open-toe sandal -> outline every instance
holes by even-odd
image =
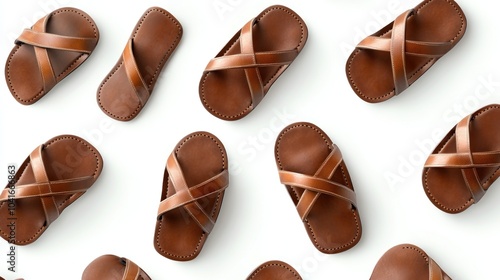
[[[401,93],[420,77],[440,58],[450,51],[461,39],[465,33],[467,24],[465,14],[454,0],[425,0],[415,7],[398,16],[393,22],[372,35],[367,37],[360,42],[347,60],[346,67],[346,75],[353,90],[361,99],[367,102],[374,103],[385,101]]]
[[[0,223],[0,236],[10,243],[21,245],[29,244],[35,241],[44,233],[51,223],[57,219],[64,209],[81,197],[94,183],[101,173],[103,166],[103,160],[98,150],[82,138],[71,135],[62,135],[53,138],[34,149],[18,169],[12,179],[0,194],[0,218],[11,223]]]
[[[120,57],[115,65],[99,86],[97,94],[97,100],[100,107],[105,114],[114,119],[122,121],[129,121],[135,118],[141,111],[150,97],[160,74],[166,63],[179,43],[183,32],[182,26],[174,16],[164,9],[157,7],[152,7],[145,11],[137,23]]]
[[[240,119],[249,114],[262,100],[270,88],[278,78],[296,58],[303,48],[307,40],[308,32],[305,22],[293,11],[287,7],[276,5],[266,9],[247,23],[243,27],[207,65],[200,81],[199,88],[199,93],[203,106],[213,115],[224,120],[235,120]]]
[[[320,128],[313,124],[304,122],[298,122],[290,125],[283,129],[276,140],[275,149],[275,157],[278,168],[280,181],[285,185],[312,242],[319,251],[330,254],[337,253],[350,249],[359,242],[362,233],[361,222],[356,203],[356,196],[350,176],[340,150]]]
[[[154,241],[154,246],[158,253],[167,258],[179,261],[185,261],[193,259],[198,256],[204,245],[217,220],[223,200],[225,190],[229,183],[228,158],[224,147],[220,140],[212,134],[207,132],[194,132],[183,138],[168,157],[164,174],[163,185],[160,204],[158,210]]]
[[[483,107],[462,119],[442,140],[427,159],[424,166],[422,177],[423,187],[430,201],[439,209],[445,212],[452,213],[462,212],[481,199],[492,184],[500,175],[500,104],[492,104]]]
[[[99,31],[93,19],[87,14],[79,9],[67,7],[58,9],[40,19],[29,29],[25,29],[15,41],[16,45],[12,50],[6,62],[5,73],[7,84],[14,98],[20,103],[26,105],[33,104],[44,96],[57,84],[88,59],[98,43],[99,37]]]

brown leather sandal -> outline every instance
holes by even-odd
[[[380,258],[375,267],[369,280],[385,280],[389,279],[408,280],[452,280],[439,266],[433,259],[429,257],[425,251],[415,245],[409,244],[401,244],[391,248]]]
[[[96,148],[82,138],[71,135],[61,135],[51,139],[34,150],[18,169],[13,179],[0,194],[0,219],[7,221],[12,221],[12,223],[0,223],[0,236],[10,243],[21,245],[29,244],[35,241],[42,235],[52,222],[56,220],[63,210],[74,202],[86,192],[94,183],[101,173],[103,166],[103,160]]]
[[[259,104],[273,84],[295,59],[306,43],[308,32],[305,22],[293,11],[286,7],[277,5],[267,8],[245,25],[207,65],[200,81],[199,88],[200,98],[205,108],[213,115],[224,120],[235,120],[240,119],[247,115]]]
[[[193,259],[199,254],[218,217],[223,200],[225,190],[229,185],[228,159],[225,149],[221,141],[209,132],[195,132],[188,135],[181,140],[168,158],[164,175],[161,201],[158,210],[154,241],[154,246],[158,253],[167,258],[179,261],[185,261]]]
[[[440,210],[450,213],[458,213],[464,211],[473,204],[478,202],[493,183],[500,175],[500,104],[492,104],[482,108],[461,120],[443,139],[428,158],[425,164],[422,177],[424,189],[431,202]]]
[[[248,276],[246,280],[302,280],[302,278],[296,270],[290,265],[282,261],[275,260],[273,261],[269,261],[262,264],[258,267]]]
[[[82,280],[95,280],[99,279],[112,280],[151,280],[151,278],[136,264],[129,259],[108,254],[101,256],[92,261],[85,269],[82,275]]]
[[[305,122],[299,122],[288,126],[279,134],[275,146],[275,157],[279,172],[280,181],[285,185],[303,222],[309,236],[314,245],[319,251],[329,254],[338,253],[350,249],[359,242],[362,233],[361,222],[356,203],[356,195],[346,166],[342,158],[340,150],[320,128],[313,124]]]
[[[150,7],[143,15],[137,23],[128,41],[122,54],[116,64],[99,86],[97,94],[97,100],[102,111],[112,118],[121,121],[129,121],[136,117],[143,108],[150,97],[161,71],[180,41],[183,32],[181,24],[174,16],[164,9],[157,7]]]
[[[375,103],[385,101],[399,94],[411,85],[429,69],[437,60],[448,52],[458,43],[465,33],[467,24],[465,16],[458,4],[452,0],[425,0],[415,7],[399,16],[390,24],[360,42],[347,60],[346,67],[346,73],[350,84],[355,93],[366,102]]]
[[[12,50],[6,62],[5,73],[7,84],[14,98],[20,103],[26,105],[33,104],[45,95],[57,84],[88,59],[98,43],[99,37],[99,31],[93,19],[87,13],[75,8],[62,8],[56,10],[37,21],[30,29],[25,29],[15,42],[16,46]]]

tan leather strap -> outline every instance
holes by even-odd
[[[44,184],[44,188],[40,187],[40,192],[51,192],[50,181],[46,172],[46,168],[42,157],[42,153],[43,145],[41,145],[30,154],[30,161],[32,165],[32,169],[34,174],[35,180],[38,183],[50,183],[48,184]],[[43,207],[46,218],[47,225],[51,224],[55,220],[57,219],[60,213],[54,198],[51,196],[43,196],[45,197],[40,197]]]
[[[140,102],[143,107],[149,98],[150,94],[149,89],[140,72],[133,52],[133,39],[130,39],[127,43],[124,50],[122,54],[123,61],[128,79],[131,85],[135,91]]]
[[[72,179],[44,182],[35,183],[31,184],[17,185],[14,190],[15,194],[14,199],[18,199],[38,197],[43,198],[56,196],[61,195],[72,195],[72,194],[84,192],[88,189],[86,185],[93,180],[93,176],[86,176]],[[0,194],[0,202],[3,201],[8,200],[8,196],[9,192],[6,188]]]
[[[211,71],[215,71],[233,69],[255,68],[269,66],[276,66],[283,65],[290,62],[296,55],[292,52],[286,51],[275,51],[277,52],[266,53],[244,54],[233,55],[214,58],[210,61],[207,67]]]
[[[246,68],[244,69],[246,76],[247,82],[252,98],[252,106],[256,106],[263,98],[265,93],[264,91],[264,87],[258,68],[253,67],[251,68]],[[253,43],[253,26],[254,22],[253,20],[247,23],[241,30],[240,37],[240,47],[241,53],[255,54]]]
[[[57,78],[54,72],[47,50],[52,49],[76,52],[80,52],[84,54],[90,54],[95,46],[97,39],[95,38],[87,38],[75,37],[46,33],[46,26],[52,14],[49,14],[36,22],[31,29],[25,29],[15,42],[17,44],[25,44],[33,46],[35,54],[42,78],[45,92],[47,92],[55,86],[57,82]]]
[[[123,275],[122,280],[138,280],[140,275],[141,270],[140,267],[133,262],[128,259],[124,258],[122,258],[122,260],[125,264],[125,270]]]
[[[16,183],[14,190],[6,187],[0,194],[0,202],[7,201],[11,199],[17,200],[22,199],[39,197],[43,206],[46,222],[46,226],[50,225],[53,221],[57,219],[60,213],[58,206],[55,201],[54,197],[61,195],[70,195],[87,191],[93,179],[93,176],[88,176],[70,179],[67,179],[52,181],[48,178],[43,158],[43,150],[44,146],[40,144],[30,155],[30,163],[35,179],[36,183],[17,185]]]
[[[342,156],[339,148],[334,144],[331,152],[320,167],[319,167],[314,176],[307,175],[283,170],[279,171],[280,180],[282,184],[290,186],[302,188],[304,191],[299,200],[296,207],[302,220],[306,219],[316,200],[321,194],[324,194],[339,198],[350,202],[355,209],[356,205],[356,196],[355,192],[346,186],[330,180],[330,179],[342,162]]]
[[[472,116],[470,115],[458,123],[455,130],[456,138],[456,145],[457,153],[466,153],[470,155],[470,163],[473,164],[472,159],[470,145],[470,138],[469,127],[470,121]],[[477,169],[475,167],[471,168],[466,168],[462,169],[462,175],[470,191],[475,202],[479,201],[482,198],[486,191],[483,188],[477,173]]]
[[[415,14],[412,8],[400,15],[394,20],[391,33],[391,38],[383,38],[375,36],[368,36],[357,45],[357,48],[389,52],[391,60],[394,85],[395,87],[394,93],[397,95],[406,89],[416,78],[408,78],[406,71],[406,55],[424,56],[434,58],[442,56],[450,50],[453,46],[450,42],[427,42],[408,40],[406,38],[406,25],[409,17]],[[430,65],[425,67],[430,67]]]
[[[258,68],[274,66],[288,65],[295,59],[298,54],[297,49],[260,52],[255,52],[253,38],[253,27],[256,23],[256,17],[243,26],[240,32],[240,36],[239,40],[240,46],[240,54],[229,55],[217,57],[211,60],[205,69],[206,72],[235,69],[244,69],[246,76],[247,82],[250,92],[252,101],[251,108],[257,106],[263,98],[265,94],[264,85]]]
[[[478,175],[477,170],[479,168],[490,167],[500,167],[500,151],[478,152],[472,152],[470,148],[470,126],[472,115],[470,115],[458,123],[455,128],[456,147],[457,153],[439,154],[433,154],[429,156],[425,164],[426,168],[432,167],[437,168],[461,168],[463,178],[472,196],[474,203],[477,203],[484,195],[486,191],[483,187]]]
[[[160,202],[157,217],[159,218],[165,213],[182,206],[189,214],[206,233],[210,233],[214,226],[215,222],[203,209],[198,200],[202,198],[222,192],[227,188],[229,181],[229,176],[227,170],[225,170],[209,179],[194,186],[189,187],[186,182],[180,166],[174,153],[172,153],[167,160],[166,168],[176,193]]]
[[[20,36],[16,40],[16,44],[22,43],[46,49],[50,49],[70,51],[85,53],[90,54],[93,50],[97,40],[96,38],[87,38],[66,36],[54,34],[46,33],[41,31],[37,31],[32,29],[24,29]]]
[[[410,40],[405,40],[405,51],[407,55],[427,57],[441,57],[452,48],[452,44],[449,42],[438,43],[430,42],[425,42]],[[360,42],[357,46],[359,48],[375,50],[379,51],[390,52],[391,38],[385,38],[373,36],[368,36]]]
[[[444,280],[443,271],[435,261],[429,257],[429,280]]]
[[[442,154],[434,154],[430,155],[426,163],[426,167],[456,168],[475,168],[492,167],[498,167],[500,160],[500,151],[494,151],[490,152],[478,152],[464,153]]]
[[[399,93],[409,87],[406,70],[405,52],[406,30],[406,24],[408,16],[414,12],[410,10],[395,18],[391,38],[390,52],[392,68],[393,78],[395,86],[395,92]]]

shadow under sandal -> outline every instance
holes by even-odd
[[[279,172],[280,181],[285,185],[312,242],[319,251],[329,254],[338,253],[350,249],[359,242],[362,233],[360,217],[356,205],[356,195],[347,169],[339,149],[322,130],[313,124],[304,122],[290,124],[279,134],[275,146],[275,157]]]
[[[97,258],[90,263],[85,269],[82,275],[82,280],[99,280],[97,279],[106,280],[151,280],[151,278],[136,264],[130,260],[125,258],[112,255],[104,255]]]
[[[463,119],[445,136],[425,162],[422,177],[423,188],[431,202],[439,209],[445,212],[452,213],[462,212],[481,199],[489,188],[500,175],[500,104],[492,104],[481,108]]]
[[[167,258],[179,261],[188,261],[198,256],[208,236],[212,230],[218,217],[223,200],[225,190],[229,183],[228,160],[225,148],[218,138],[207,132],[195,132],[188,135],[181,140],[167,159],[160,204],[158,210],[154,241],[154,246],[158,253]]]
[[[207,65],[200,81],[199,88],[200,99],[207,111],[218,118],[225,120],[235,120],[240,119],[249,114],[262,100],[272,85],[296,58],[303,48],[307,40],[308,32],[305,22],[294,12],[287,7],[276,5],[267,8],[245,25]]]
[[[375,267],[369,280],[386,280],[390,279],[405,280],[452,280],[427,253],[417,246],[410,244],[401,244],[391,248],[380,258]]]
[[[457,3],[452,0],[425,0],[415,7],[398,16],[394,21],[374,34],[362,40],[357,46],[348,59],[346,65],[346,72],[349,83],[356,94],[364,101],[374,103],[385,101],[401,93],[420,77],[437,61],[454,47],[461,39],[465,33],[467,24],[465,15]]]
[[[17,171],[14,178],[0,194],[0,219],[7,221],[14,217],[16,222],[15,227],[15,234],[13,235],[8,223],[0,223],[0,236],[10,243],[21,245],[29,244],[37,240],[65,209],[85,193],[94,183],[101,173],[103,166],[103,160],[96,148],[82,138],[71,135],[62,135],[53,138],[36,148],[23,163]]]
[[[286,263],[282,261],[275,260],[273,261],[269,261],[262,264],[258,267],[248,276],[246,280],[303,280],[299,274],[293,267]]]
[[[161,71],[180,41],[183,32],[182,27],[178,20],[166,10],[158,7],[152,7],[147,10],[137,23],[126,45],[122,54],[116,64],[99,86],[97,94],[97,100],[100,107],[105,114],[114,119],[122,121],[129,121],[136,117],[146,104],[152,93]]]
[[[25,29],[15,41],[16,45],[12,50],[6,62],[5,73],[7,84],[14,98],[21,104],[28,105],[35,103],[46,94],[57,84],[88,59],[98,43],[99,37],[99,31],[93,19],[87,13],[75,8],[62,8],[54,11],[39,20],[29,29]]]

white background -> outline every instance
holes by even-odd
[[[350,1],[328,0],[302,1],[233,0],[133,1],[121,4],[111,1],[55,0],[3,1],[0,13],[1,27],[0,58],[4,64],[16,37],[39,18],[56,8],[71,6],[84,10],[96,21],[101,35],[97,48],[85,63],[33,106],[22,106],[12,97],[5,83],[0,84],[1,169],[7,182],[7,165],[19,165],[36,146],[57,135],[72,134],[81,136],[98,148],[104,159],[104,169],[100,178],[86,194],[68,208],[35,243],[23,247],[17,246],[17,274],[7,271],[8,243],[0,243],[0,274],[9,279],[78,279],[89,262],[103,254],[113,254],[129,258],[138,264],[154,279],[244,279],[258,264],[277,258],[294,266],[305,279],[368,279],[378,259],[388,248],[401,243],[413,243],[428,252],[453,279],[489,279],[500,273],[496,253],[500,250],[499,193],[495,184],[481,201],[461,214],[451,215],[440,211],[429,202],[422,188],[421,175],[423,162],[432,148],[460,118],[482,106],[500,101],[498,11],[491,6],[495,2],[458,1],[468,19],[468,28],[461,42],[400,96],[379,104],[366,103],[357,97],[349,86],[345,73],[345,63],[349,54],[360,39],[384,26],[402,12],[418,4],[417,0],[362,0]],[[322,255],[312,245],[287,193],[279,181],[273,153],[274,142],[279,130],[296,121],[309,121],[321,127],[341,149],[357,193],[363,231],[362,240],[349,251],[334,255]],[[269,6],[282,3],[297,12],[305,21],[309,30],[308,42],[301,54],[273,86],[264,100],[251,114],[239,121],[227,122],[215,118],[204,109],[198,97],[198,83],[205,65],[247,21]],[[231,176],[218,220],[200,255],[190,262],[176,262],[160,256],[153,247],[153,236],[165,162],[177,142],[187,134],[199,130],[209,131],[220,138],[228,152]],[[182,24],[184,31],[180,44],[167,64],[145,109],[132,122],[118,122],[107,117],[99,108],[95,98],[97,87],[117,60],[138,19],[150,6],[160,6],[171,12]]]

